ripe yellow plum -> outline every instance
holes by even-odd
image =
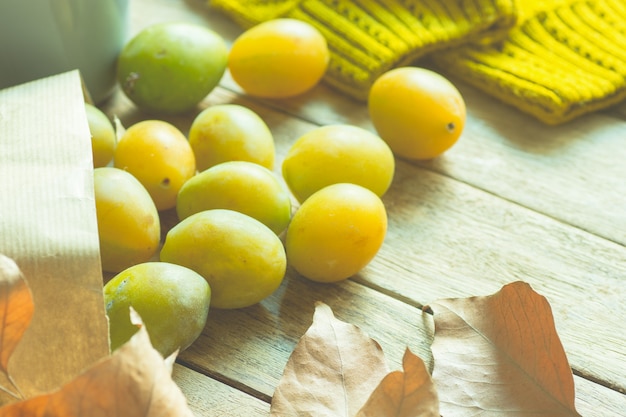
[[[143,184],[153,199],[158,210],[165,210],[175,207],[177,195],[183,184],[196,173],[196,166],[194,153],[187,139],[181,131],[170,123],[160,120],[143,120],[129,127],[120,138],[115,151],[114,160],[114,166],[129,172]]]
[[[147,261],[157,252],[160,241],[160,223],[159,214],[148,192],[138,180],[126,171],[112,167],[100,167],[94,169],[94,185],[96,209],[100,246],[101,261],[103,270],[116,273],[133,265]]]
[[[247,30],[234,41],[228,57],[228,67],[233,78],[242,88],[247,93],[254,96],[269,98],[284,98],[301,94],[313,88],[321,79],[325,73],[329,63],[330,56],[326,40],[319,30],[309,23],[297,19],[281,18],[261,23]]]
[[[113,125],[105,113],[95,106],[85,102],[85,107],[91,138],[93,162],[93,167],[100,167],[107,166],[113,159],[116,143],[116,137]]]
[[[225,209],[212,209],[199,212],[181,221],[167,233],[160,255],[160,260],[185,266],[197,272],[207,280],[212,290],[212,306],[221,309],[233,309],[247,307],[257,303],[269,296],[280,286],[286,272],[286,256],[282,242],[274,232],[256,219],[236,211]]]
[[[319,127],[303,135],[292,144],[282,164],[282,172],[287,185],[299,202],[303,201],[315,192],[326,186],[337,183],[353,183],[369,189],[382,198],[393,180],[395,165],[394,155],[388,145],[377,135],[365,129],[351,125],[339,124]]]
[[[416,67],[401,67],[389,71],[378,78],[371,87],[368,99],[368,108],[371,120],[378,134],[386,141],[397,156],[417,160],[431,159],[440,156],[457,142],[464,128],[466,117],[466,109],[464,100],[457,88],[447,79],[438,73],[428,69]]]
[[[223,162],[238,160],[253,162],[270,169],[273,168],[275,157],[275,147],[273,135],[267,125],[259,115],[247,107],[235,104],[221,104],[206,108],[196,116],[190,128],[189,135],[189,141],[194,153],[198,170],[202,171]]]
[[[154,348],[166,357],[178,350],[182,351],[188,347],[198,338],[205,326],[210,306],[211,290],[205,279],[195,272],[182,266],[161,262],[147,262],[132,266],[122,271],[104,285],[104,297],[107,315],[109,319],[109,330],[112,350],[115,350],[128,341],[138,328],[130,322],[130,306],[140,315],[149,335]]]
[[[272,171],[260,165],[245,161],[231,161],[216,165],[196,175],[185,183],[178,194],[176,210],[179,219],[184,219],[197,212],[217,208],[234,210],[248,215],[258,220],[278,234],[285,230],[291,217],[291,201],[289,192],[286,187]]]
[[[374,258],[383,244],[387,229],[387,215],[383,202],[375,193],[359,185],[347,183],[338,183],[326,187],[316,192],[304,201],[293,217],[286,233],[285,244],[288,262],[295,270],[305,277],[314,281],[330,283],[344,280],[356,274]]]

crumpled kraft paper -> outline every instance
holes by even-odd
[[[58,388],[109,353],[108,326],[105,313],[102,289],[103,284],[93,186],[93,174],[90,133],[85,113],[82,84],[78,71],[71,71],[0,91],[0,252],[14,259],[22,271],[33,293],[35,310],[32,322],[8,363],[9,373],[26,398]],[[0,405],[16,399],[6,396],[0,396]]]

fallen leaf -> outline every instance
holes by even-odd
[[[28,286],[20,269],[14,260],[0,253],[0,371],[4,377],[0,387],[17,398],[23,398],[10,375],[8,367],[11,356],[31,322],[34,311],[34,307],[31,290]],[[16,392],[5,385],[10,384]]]
[[[312,324],[299,341],[289,358],[272,400],[270,411],[270,416],[354,417],[384,376],[389,372],[380,345],[355,326],[336,319],[330,307],[322,303],[317,303]]]
[[[388,374],[374,391],[364,406],[355,417],[439,417],[439,405],[438,396],[430,375],[423,361],[407,348],[403,358],[403,371],[395,371]]]
[[[152,347],[145,327],[141,326],[140,330],[124,345],[118,349],[110,356],[100,361],[57,391],[8,405],[0,409],[0,417],[26,416],[33,417],[111,417],[115,416],[136,417],[194,417],[183,394],[171,378],[171,374],[175,355],[165,359]],[[135,313],[133,323],[140,323]]]
[[[432,349],[435,364],[433,378],[439,394],[441,412],[444,417],[467,416],[527,416],[531,415],[568,416],[578,416],[574,403],[575,395],[572,372],[554,324],[551,308],[547,300],[524,282],[515,282],[505,286],[498,292],[490,296],[440,300],[430,306],[434,313],[435,333]]]

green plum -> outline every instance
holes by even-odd
[[[182,22],[167,22],[152,25],[143,29],[124,46],[118,58],[117,77],[123,91],[139,108],[150,112],[174,114],[190,111],[215,88],[221,79],[227,67],[228,49],[224,40],[220,35],[208,28],[197,24]]]
[[[145,262],[128,268],[118,274],[104,285],[104,295],[106,310],[110,325],[111,350],[115,350],[128,341],[138,328],[130,322],[130,306],[140,315],[149,335],[154,348],[166,357],[178,350],[184,350],[196,340],[205,326],[209,311],[211,296],[211,289],[206,280],[194,271],[183,266],[162,262]]]

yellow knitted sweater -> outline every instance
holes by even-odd
[[[432,56],[435,62],[445,71],[472,84],[488,93],[549,124],[560,124],[586,113],[608,107],[626,98],[626,0],[602,0],[546,1],[520,0],[520,22],[509,34],[504,41],[485,46],[470,45]]]
[[[371,85],[376,78],[393,67],[408,64],[430,52],[473,41],[502,38],[515,23],[513,0],[330,0],[209,0],[209,5],[227,14],[245,28],[267,20],[282,17],[289,17],[307,21],[319,29],[327,40],[331,54],[325,81],[339,90],[358,99],[366,100]]]
[[[292,17],[307,21],[317,27],[327,39],[331,53],[331,61],[324,80],[337,89],[357,99],[365,100],[371,85],[377,77],[393,67],[412,64],[427,54],[443,72],[466,81],[489,94],[549,124],[563,123],[580,115],[609,106],[626,98],[626,0],[312,0],[209,0],[209,5],[226,13],[244,27],[277,17]]]

